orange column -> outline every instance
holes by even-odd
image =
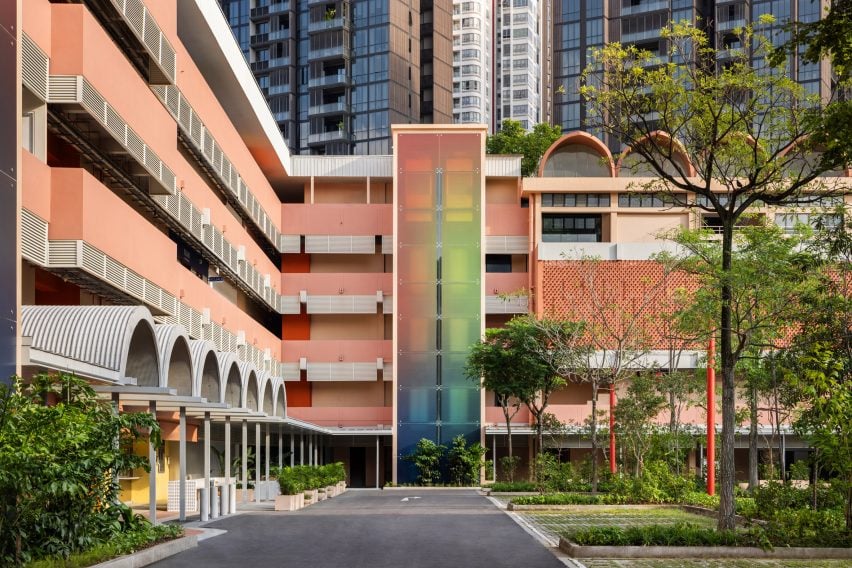
[[[609,400],[610,408],[609,417],[610,439],[610,469],[611,473],[616,473],[617,469],[616,464],[616,450],[615,427],[615,420],[614,413],[616,402],[615,386],[614,384],[610,386]]]
[[[714,367],[715,363],[715,338],[711,337],[709,345],[707,365],[707,491],[708,495],[715,495],[715,371]]]

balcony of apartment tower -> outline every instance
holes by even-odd
[[[310,130],[308,138],[308,145],[314,147],[314,151],[320,153],[324,153],[315,147],[321,146],[325,146],[331,143],[351,143],[352,139],[351,129],[352,123],[351,119],[347,113],[342,112],[337,114],[331,114],[319,117],[311,117],[310,122]]]
[[[621,8],[620,15],[625,16],[641,14],[645,14],[657,11],[667,11],[670,6],[670,0],[621,0]]]

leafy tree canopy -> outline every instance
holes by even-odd
[[[522,155],[522,173],[524,177],[535,176],[540,159],[544,153],[561,135],[561,127],[540,123],[536,125],[531,132],[525,131],[520,122],[506,118],[502,123],[501,131],[489,136],[486,141],[486,153],[491,154],[517,154]]]

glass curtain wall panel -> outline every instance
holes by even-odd
[[[397,141],[398,160],[396,210],[397,220],[396,331],[398,482],[404,483],[416,481],[416,469],[402,458],[412,453],[421,437],[448,445],[460,433],[472,443],[480,440],[481,410],[481,393],[477,385],[464,376],[463,367],[470,346],[481,338],[483,321],[481,312],[483,260],[481,245],[482,217],[481,133],[399,133]]]

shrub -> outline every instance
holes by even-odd
[[[753,495],[758,510],[767,512],[785,509],[806,509],[811,507],[813,498],[812,488],[797,488],[783,483],[768,483],[754,490]],[[817,487],[817,509],[843,509],[845,498],[840,488],[820,483]]]
[[[757,532],[745,531],[722,531],[700,527],[687,523],[680,523],[673,525],[655,525],[636,527],[595,527],[579,531],[572,536],[572,540],[581,545],[598,546],[750,546],[767,544]]]
[[[767,520],[766,529],[769,539],[778,546],[852,547],[852,535],[845,527],[845,518],[842,510],[787,509],[773,512]]]
[[[540,454],[536,460],[536,485],[538,490],[542,492],[556,492],[591,491],[591,486],[588,477],[570,462],[559,463],[553,454]]]
[[[463,435],[459,435],[454,438],[448,454],[448,466],[451,484],[459,486],[469,486],[479,484],[480,470],[483,464],[483,459],[486,451],[479,443],[475,443],[468,446],[467,441]]]
[[[504,456],[499,459],[501,473],[504,478],[509,480],[510,482],[514,481],[515,472],[520,462],[520,456]]]
[[[515,497],[511,501],[512,504],[523,505],[589,505],[608,504],[609,496],[571,493],[553,493],[551,494]]]
[[[110,404],[99,400],[93,390],[85,381],[69,374],[50,375],[42,374],[33,377],[27,385],[16,378],[11,388],[0,385],[0,565],[10,565],[45,556],[64,556],[90,548],[138,525],[128,508],[118,503],[119,486],[114,476],[115,472],[132,469],[148,469],[148,457],[134,455],[131,450],[135,441],[143,439],[143,429],[148,429],[155,445],[159,444],[159,428],[155,419],[148,413],[115,413]]]
[[[711,496],[704,492],[691,491],[684,494],[679,502],[685,505],[689,505],[711,509],[718,509],[720,499],[718,495]],[[738,499],[736,503],[740,503]]]
[[[418,471],[418,483],[422,485],[432,485],[439,482],[441,477],[440,466],[441,459],[446,449],[443,445],[439,445],[432,441],[426,438],[422,438],[417,444],[414,452],[408,455],[405,459],[413,463]]]
[[[536,487],[534,483],[530,482],[517,481],[515,482],[496,482],[490,486],[491,492],[528,492],[535,491]]]

